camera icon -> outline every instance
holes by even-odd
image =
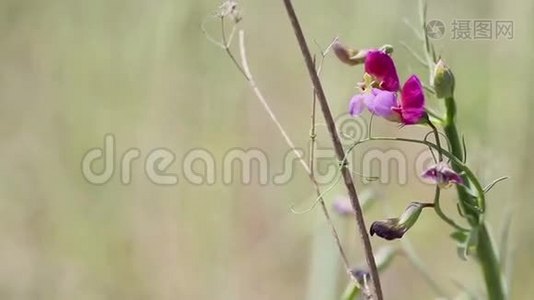
[[[432,39],[440,39],[444,36],[445,32],[445,26],[443,22],[439,20],[431,20],[429,21],[428,21],[425,27],[427,36]]]

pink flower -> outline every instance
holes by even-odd
[[[421,174],[421,177],[433,183],[437,184],[441,188],[447,188],[454,184],[463,184],[464,182],[462,177],[458,173],[452,170],[446,163],[442,162],[437,164],[430,167]]]
[[[393,61],[389,55],[382,51],[375,50],[368,52],[365,62],[365,73],[362,93],[353,96],[350,102],[349,110],[352,116],[356,116],[362,113],[365,106],[372,113],[388,120],[401,123],[407,125],[419,123],[425,115],[425,98],[422,84],[416,75],[412,75],[404,84],[401,90],[398,77]],[[400,90],[400,101],[397,98],[397,94]]]

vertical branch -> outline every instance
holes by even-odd
[[[315,191],[321,205],[322,210],[336,243],[339,252],[344,264],[346,271],[349,272],[350,268],[349,262],[345,252],[342,246],[340,238],[330,216],[320,189],[315,177],[313,169],[313,161],[308,165],[300,152],[296,148],[294,144],[270,107],[267,101],[257,86],[255,81],[249,68],[246,56],[246,49],[244,43],[244,30],[239,30],[239,43],[241,58],[242,70],[250,86],[259,100],[262,104],[272,120],[276,125],[283,137],[286,143],[291,149],[296,156],[308,175],[314,186]]]
[[[310,162],[309,160],[310,172],[313,177],[314,175],[315,153],[316,131],[316,100],[317,100],[315,88],[313,88],[312,102],[311,115],[310,141],[309,154],[310,152]],[[314,56],[314,67],[316,64],[316,60]]]
[[[344,161],[345,153],[339,138],[334,120],[327,101],[322,85],[316,72],[310,52],[297,17],[292,4],[290,0],[284,0],[285,6],[308,70],[309,75],[315,88],[322,112],[330,134],[337,157],[340,162]],[[354,184],[352,175],[344,163],[341,167],[342,175],[354,210],[358,229],[364,248],[367,263],[369,268],[377,299],[381,300],[383,297],[377,268],[373,253],[372,247],[365,223],[362,210]]]
[[[350,265],[347,257],[342,246],[341,241],[333,223],[330,216],[328,209],[322,196],[322,192],[319,188],[315,178],[315,153],[316,131],[316,104],[317,98],[315,88],[313,88],[312,109],[311,119],[310,140],[311,138],[310,147],[310,160],[309,164],[310,172],[310,177],[314,183],[316,194],[319,199],[320,204],[324,215],[328,223],[334,237],[343,261],[346,272],[350,272]],[[323,56],[319,68],[316,72],[320,75],[320,71],[324,58],[324,54]],[[316,62],[314,58],[314,67],[315,69]]]

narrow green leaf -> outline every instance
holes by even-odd
[[[468,233],[461,231],[456,231],[450,234],[451,239],[452,238],[458,242],[462,244],[466,243],[467,240],[469,235],[468,234]]]
[[[464,242],[459,244],[457,249],[459,257],[463,260],[467,260],[470,255],[475,251],[477,243],[478,243],[478,227],[473,227],[475,228],[472,228]],[[457,237],[459,237],[458,234]]]

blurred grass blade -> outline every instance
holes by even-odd
[[[349,282],[349,283],[346,288],[341,297],[341,300],[357,300],[361,292],[360,288],[353,282]]]
[[[500,237],[499,242],[500,240],[500,250],[499,248],[501,270],[506,270],[507,261],[509,254],[509,245],[510,241],[509,241],[512,219],[513,212],[510,208],[505,214],[502,227],[501,228]]]

